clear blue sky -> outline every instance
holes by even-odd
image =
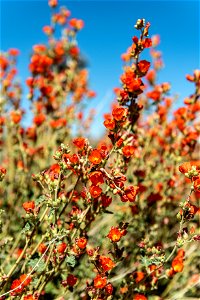
[[[90,81],[91,88],[97,92],[97,99],[91,101],[90,107],[98,107],[98,113],[93,128],[95,132],[98,125],[99,133],[103,128],[101,115],[105,112],[109,112],[109,105],[113,98],[112,90],[114,86],[119,86],[119,77],[122,72],[122,63],[120,57],[123,52],[131,45],[132,40],[132,36],[136,34],[133,26],[138,18],[144,18],[151,23],[150,34],[159,34],[161,37],[161,44],[158,49],[162,51],[165,63],[165,68],[160,72],[159,81],[169,81],[172,85],[172,92],[179,94],[180,98],[177,102],[177,106],[181,104],[184,97],[193,92],[193,86],[185,80],[185,74],[192,73],[194,69],[199,68],[199,31],[200,25],[199,18],[199,1],[95,1],[73,0],[75,1],[59,1],[60,4],[66,6],[71,12],[73,17],[84,19],[85,27],[78,35],[79,46],[83,54],[87,59],[89,63]],[[0,15],[1,33],[0,48],[4,51],[12,47],[19,48],[21,52],[19,59],[19,75],[22,80],[29,76],[28,67],[29,56],[31,52],[32,45],[46,42],[46,37],[42,31],[42,27],[49,24],[50,11],[46,0],[25,1],[1,0],[1,10]],[[24,99],[24,106],[27,107],[26,100]]]

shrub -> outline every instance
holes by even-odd
[[[150,23],[138,18],[135,27],[136,35],[132,39],[132,44],[122,58],[126,64],[121,79],[121,88],[115,88],[116,97],[111,113],[105,115],[104,123],[107,133],[98,141],[90,141],[86,138],[91,118],[83,119],[83,103],[86,97],[92,97],[96,94],[89,89],[86,68],[75,40],[77,33],[84,25],[83,21],[70,17],[70,12],[63,7],[57,13],[57,0],[48,3],[53,9],[51,26],[45,26],[43,30],[49,39],[47,45],[35,45],[30,60],[29,68],[31,75],[26,81],[33,118],[30,127],[23,126],[22,121],[25,114],[21,106],[22,92],[21,85],[15,80],[18,49],[12,49],[0,55],[1,69],[1,114],[0,118],[1,156],[0,179],[2,183],[0,190],[1,242],[1,292],[0,299],[79,299],[132,299],[136,300],[155,299],[183,299],[183,296],[197,296],[199,289],[197,285],[199,280],[197,263],[198,259],[197,244],[200,238],[197,215],[199,214],[198,201],[200,189],[200,161],[198,161],[198,143],[199,125],[197,121],[199,107],[200,71],[195,70],[193,74],[185,77],[195,85],[195,94],[185,98],[184,106],[173,110],[174,97],[170,95],[170,83],[157,83],[157,73],[163,66],[161,54],[156,48],[160,42],[158,36],[149,37]],[[151,48],[152,63],[140,59],[141,53]],[[55,30],[59,25],[64,26],[60,39],[56,39],[54,35]],[[80,134],[74,138],[73,131],[74,123],[80,130]]]

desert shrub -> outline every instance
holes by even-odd
[[[76,37],[78,32],[84,25],[83,21],[71,17],[69,11],[64,8],[58,9],[56,0],[52,0],[48,3],[53,9],[51,25],[42,28],[48,39],[47,45],[35,45],[30,59],[29,69],[31,75],[26,81],[29,91],[29,98],[32,115],[32,123],[29,127],[22,125],[26,114],[21,105],[22,95],[22,86],[16,79],[18,49],[11,49],[0,55],[1,68],[0,135],[1,158],[0,177],[1,255],[0,282],[1,290],[0,299],[132,299],[136,300],[153,299],[185,299],[199,296],[198,251],[199,231],[198,227],[200,179],[200,163],[198,156],[198,145],[199,125],[197,121],[199,108],[200,71],[195,70],[193,74],[185,77],[194,84],[195,92],[184,100],[184,106],[174,109],[175,97],[170,94],[170,84],[157,82],[157,74],[163,65],[161,54],[157,49],[159,42],[159,36],[148,37],[150,24],[143,19],[138,19],[135,25],[135,35],[132,39],[132,44],[122,56],[125,65],[121,78],[121,87],[115,88],[115,99],[110,113],[106,114],[104,124],[107,133],[99,140],[91,140],[87,138],[93,116],[84,117],[86,98],[94,97],[95,93],[89,88],[87,68],[79,50]],[[140,58],[142,52],[150,50],[152,63]],[[62,26],[61,34],[59,38],[53,34]],[[74,137],[74,125],[77,129]]]

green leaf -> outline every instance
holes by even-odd
[[[40,258],[34,258],[36,259],[31,259],[28,263],[29,266],[33,268],[35,268],[35,270],[37,273],[40,273],[44,271],[45,267],[45,262],[41,260],[40,262],[39,259]],[[36,269],[35,267],[37,265]]]
[[[26,232],[30,231],[31,227],[31,225],[28,221],[22,230],[22,233],[26,233]]]
[[[38,205],[45,201],[46,199],[47,198],[43,195],[40,196],[40,197],[36,199],[35,203],[37,204],[35,205]]]
[[[31,284],[35,287],[37,286],[39,278],[33,277],[32,282],[31,280]]]
[[[68,256],[66,259],[66,263],[71,267],[74,267],[76,265],[76,261],[75,256],[71,255],[72,256]]]

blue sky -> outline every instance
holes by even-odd
[[[161,43],[159,47],[163,54],[165,64],[165,68],[160,72],[159,81],[169,81],[172,85],[172,92],[177,94],[181,97],[177,101],[176,106],[180,105],[184,97],[193,92],[193,86],[185,80],[185,74],[192,73],[194,69],[199,68],[199,30],[200,26],[199,17],[199,1],[116,1],[75,0],[71,1],[59,1],[60,4],[66,6],[71,12],[73,17],[84,19],[85,27],[78,35],[78,40],[80,48],[83,54],[89,62],[90,82],[91,88],[97,92],[97,98],[91,101],[89,107],[97,107],[97,116],[93,125],[93,132],[102,132],[103,128],[102,121],[102,114],[109,111],[110,104],[113,99],[112,89],[119,85],[119,78],[122,72],[122,63],[120,57],[123,52],[131,45],[132,37],[137,33],[134,29],[134,24],[138,18],[144,18],[151,23],[150,34],[159,34],[161,37]],[[46,42],[46,37],[42,31],[42,27],[49,24],[50,11],[46,0],[24,1],[1,0],[0,23],[1,27],[0,31],[1,33],[0,48],[4,51],[12,47],[19,48],[21,52],[19,59],[19,77],[24,81],[29,74],[28,69],[28,63],[32,45]],[[27,107],[26,101],[24,96],[23,105]],[[147,54],[142,58],[149,58]]]

